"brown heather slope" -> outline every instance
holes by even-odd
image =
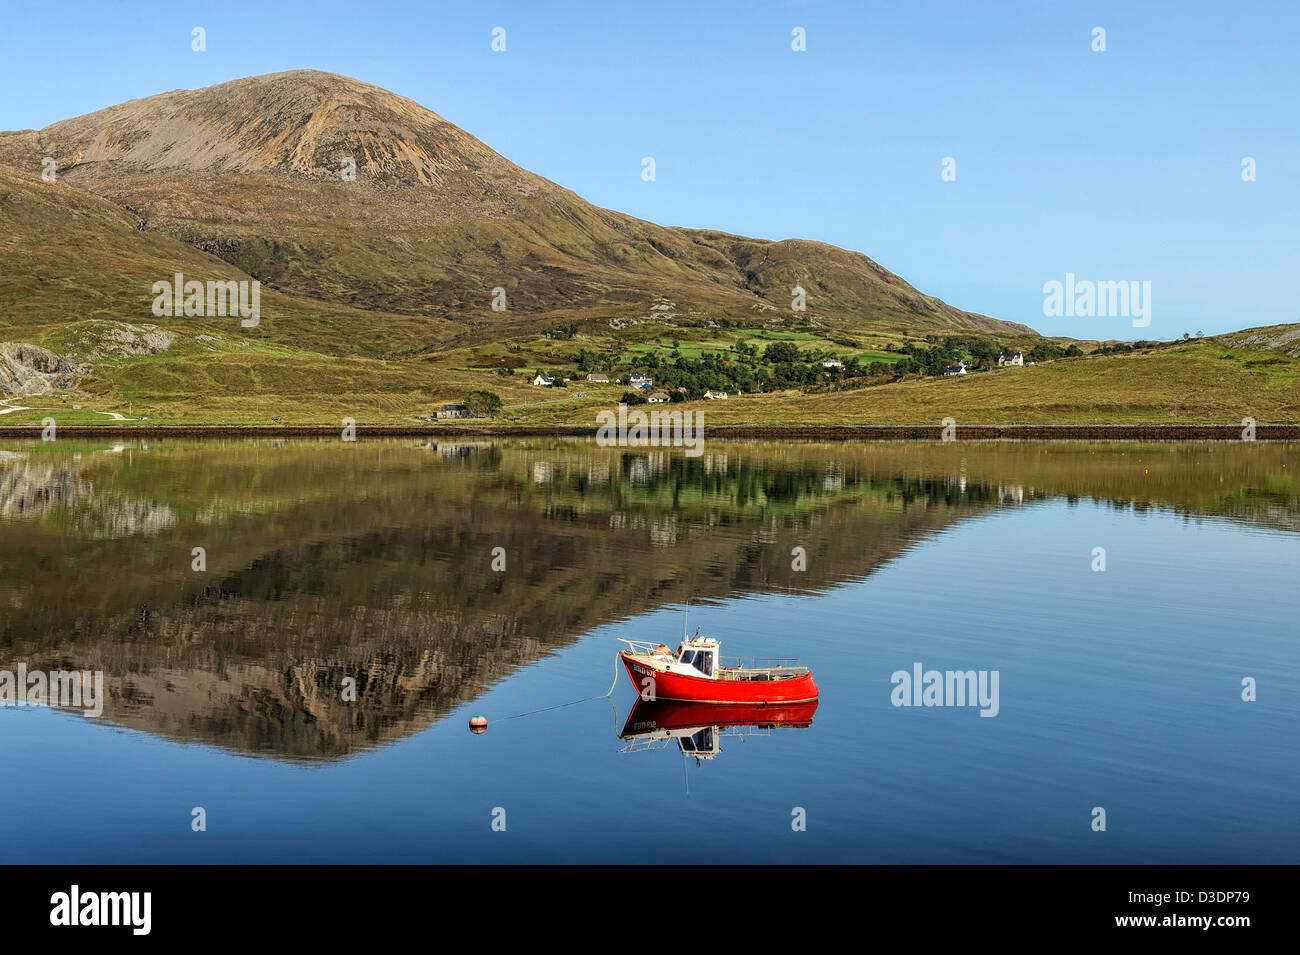
[[[176,91],[133,101],[33,131],[0,134],[0,161],[35,177],[45,155],[58,160],[60,195],[74,205],[90,201],[69,193],[93,194],[113,203],[136,228],[121,244],[175,240],[225,261],[281,293],[325,310],[360,309],[344,342],[309,333],[302,340],[317,350],[349,355],[372,331],[393,344],[390,354],[434,348],[454,331],[462,339],[485,339],[549,325],[569,314],[588,324],[646,315],[651,302],[665,297],[684,318],[788,316],[792,286],[807,289],[810,319],[832,327],[849,323],[912,330],[953,329],[1032,334],[1029,328],[958,310],[918,291],[862,254],[804,240],[765,241],[710,231],[663,227],[589,204],[573,193],[514,165],[462,130],[412,101],[356,80],[317,71],[296,71],[242,79],[196,91]],[[34,269],[40,257],[27,243],[38,235],[68,242],[65,211],[27,223],[0,263],[10,276]],[[171,273],[171,261],[144,264],[129,277],[111,269],[90,298],[112,299]],[[20,313],[70,306],[42,282],[14,288]],[[492,288],[507,289],[509,311],[491,311]],[[356,180],[343,182],[339,166],[346,156],[356,162]],[[82,223],[90,240],[101,225],[99,208]],[[425,329],[396,315],[449,321]],[[133,311],[115,318],[141,320]]]
[[[263,321],[257,328],[242,329],[238,320],[226,317],[155,318],[151,313],[153,281],[170,280],[175,271],[200,280],[242,280],[249,276],[233,265],[162,232],[139,229],[136,216],[121,206],[72,186],[62,179],[46,184],[36,172],[0,164],[0,341],[32,341],[63,327],[89,319],[161,324],[175,331],[222,333],[342,354],[375,355],[404,345],[414,338],[430,341],[450,339],[458,329],[440,318],[379,314],[343,305],[308,301],[262,288]]]

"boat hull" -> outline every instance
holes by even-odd
[[[818,699],[818,691],[811,672],[787,680],[747,681],[695,677],[659,669],[624,651],[619,653],[630,680],[640,695],[644,691],[649,694],[652,686],[654,699],[720,704],[744,704],[764,706],[769,705],[807,702]],[[653,685],[645,684],[646,679],[653,679]]]

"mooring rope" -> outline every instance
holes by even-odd
[[[608,691],[601,696],[592,696],[535,710],[500,718],[496,722],[515,719],[591,701],[600,698],[610,699],[618,682],[619,671],[618,673],[619,655],[616,652],[614,663],[614,678]]]

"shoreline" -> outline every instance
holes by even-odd
[[[1245,443],[1242,424],[972,424],[955,426],[955,442],[1036,440],[1059,441],[1098,440],[1141,441],[1228,441]],[[856,425],[790,425],[722,424],[709,426],[703,436],[718,439],[869,441],[942,441],[942,424]],[[57,435],[70,438],[119,437],[167,438],[236,437],[288,438],[301,437],[339,437],[342,428],[332,425],[158,425],[134,423],[127,425],[110,422],[100,425],[59,425]],[[356,437],[504,438],[509,437],[596,437],[597,426],[563,425],[535,426],[480,425],[356,425]],[[1300,424],[1260,424],[1255,425],[1255,441],[1300,440]],[[0,425],[0,439],[40,439],[41,425]]]

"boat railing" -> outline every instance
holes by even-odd
[[[771,736],[773,727],[769,725],[747,725],[728,726],[720,732],[720,736],[735,738],[741,738],[759,736]]]
[[[636,737],[627,740],[624,746],[616,750],[618,754],[665,749],[673,742],[671,737]]]
[[[641,641],[622,638],[618,638],[619,641],[629,645],[632,653],[654,655],[657,651],[659,644],[651,641]]]
[[[760,670],[765,669],[808,669],[800,664],[798,658],[764,658],[742,657],[731,657],[722,659],[722,667],[730,669]]]

